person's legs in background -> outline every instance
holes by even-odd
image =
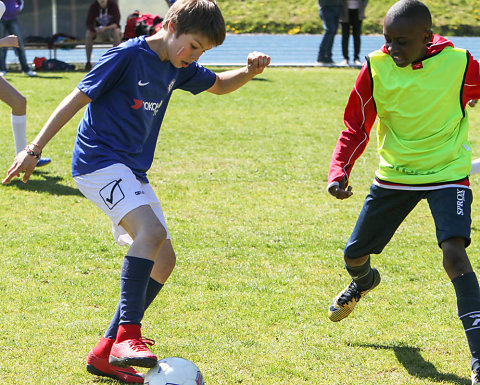
[[[17,35],[19,47],[13,49],[18,57],[21,67],[22,72],[31,77],[37,76],[36,72],[31,69],[27,62],[21,29],[17,19],[9,20],[6,26],[9,34]]]
[[[344,59],[340,64],[345,66],[348,65],[349,59],[349,54],[348,50],[350,33],[350,23],[348,22],[342,22],[341,24],[342,36],[342,51]]]
[[[358,9],[349,10],[349,16],[352,27],[352,31],[354,47],[354,65],[361,65],[360,57],[359,57],[361,45],[362,20],[359,19],[359,13]]]
[[[0,49],[0,76],[5,76],[7,71],[6,65],[6,61],[7,49],[9,48],[4,47]],[[7,36],[7,32],[5,26],[5,22],[0,20],[0,38]]]
[[[319,49],[318,57],[317,58],[317,62],[327,64],[334,64],[332,57],[332,49],[335,35],[337,31],[342,7],[338,6],[328,6],[320,8],[320,16],[323,21],[324,29],[324,34]]]
[[[93,42],[96,36],[96,33],[88,29],[87,29],[85,37],[85,41],[86,57],[87,61],[86,62],[85,69],[86,71],[90,71],[92,67],[91,62],[91,57],[93,46]]]

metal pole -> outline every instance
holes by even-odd
[[[55,35],[57,32],[57,7],[56,0],[52,0],[52,35]]]

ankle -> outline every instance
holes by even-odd
[[[111,348],[115,340],[110,338],[102,337],[95,347],[93,348],[93,352],[97,357],[102,358],[108,358],[109,354],[110,354]]]
[[[128,339],[140,339],[141,337],[141,326],[138,324],[132,324],[127,323],[119,325],[116,340],[115,342],[118,343]]]

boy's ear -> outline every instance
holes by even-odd
[[[173,21],[169,21],[168,25],[167,26],[168,32],[172,34],[176,33],[175,32],[175,22]]]
[[[431,42],[432,42],[433,38],[433,32],[431,30],[427,30],[426,32],[425,30],[424,39],[424,43],[427,44]]]

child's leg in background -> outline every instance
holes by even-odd
[[[4,78],[0,77],[0,99],[11,108],[11,121],[16,153],[18,153],[24,149],[27,145],[26,134],[26,128],[27,122],[26,113],[27,103],[26,98],[7,81]]]

